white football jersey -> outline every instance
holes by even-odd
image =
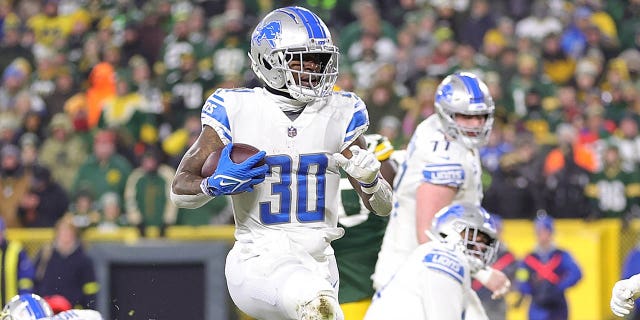
[[[288,230],[299,233],[310,228],[328,231],[327,239],[336,238],[337,216],[339,201],[339,187],[340,175],[337,164],[331,154],[343,151],[368,127],[368,116],[365,105],[358,96],[345,92],[335,92],[325,99],[320,99],[309,103],[295,120],[290,120],[277,105],[284,103],[279,98],[262,88],[244,89],[219,89],[208,98],[202,109],[201,118],[202,124],[214,128],[223,142],[246,143],[266,152],[266,161],[270,168],[265,181],[255,186],[253,191],[232,196],[236,227],[235,236],[238,241],[249,242],[266,234]]]
[[[460,248],[450,244],[435,241],[431,241],[417,247],[410,255],[391,280],[376,293],[364,319],[369,320],[404,319],[423,320],[487,319],[475,293],[471,288],[470,266],[466,257]],[[473,312],[473,318],[468,317],[469,312]]]
[[[378,288],[386,283],[404,260],[418,245],[416,226],[416,192],[420,184],[427,183],[452,187],[458,189],[453,201],[470,203],[480,206],[483,196],[481,180],[481,165],[478,150],[468,148],[456,141],[448,141],[438,116],[434,114],[422,122],[416,129],[405,154],[405,159],[399,169],[394,182],[394,207],[385,234],[374,276],[374,286]]]

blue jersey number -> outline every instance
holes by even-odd
[[[271,168],[271,176],[276,175],[279,181],[271,184],[271,194],[278,195],[279,201],[276,212],[272,211],[272,206],[270,201],[260,202],[260,216],[263,223],[268,224],[272,224],[287,223],[291,221],[291,209],[292,197],[296,196],[296,204],[295,213],[298,221],[303,222],[312,222],[324,220],[325,212],[325,199],[326,171],[328,164],[328,160],[325,154],[306,154],[300,156],[299,165],[296,174],[292,172],[292,161],[291,157],[284,155],[267,156],[265,159]],[[294,178],[297,182],[297,193],[292,195],[291,184]]]

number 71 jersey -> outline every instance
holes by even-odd
[[[332,158],[332,154],[343,150],[368,128],[368,117],[365,105],[355,94],[343,92],[335,92],[327,98],[310,102],[298,117],[292,120],[280,109],[279,104],[285,103],[282,97],[269,93],[264,88],[244,89],[219,89],[208,98],[203,107],[201,115],[202,126],[212,126],[224,143],[247,143],[267,152],[266,161],[270,168],[263,183],[256,185],[253,191],[232,196],[237,240],[248,240],[258,235],[279,230],[306,227],[320,229],[337,227],[338,198],[340,174],[336,163]]]

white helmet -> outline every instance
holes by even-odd
[[[287,93],[297,100],[304,102],[309,102],[329,95],[332,91],[338,76],[338,48],[333,44],[329,30],[325,24],[317,15],[302,7],[286,7],[272,11],[266,15],[256,27],[251,36],[251,47],[249,55],[253,71],[265,84],[273,89]],[[288,64],[294,59],[299,59],[302,66],[304,54],[313,54],[319,67],[317,71],[300,71],[291,69]]]
[[[14,297],[5,305],[0,316],[0,320],[31,320],[48,319],[53,316],[53,312],[47,302],[39,296],[34,294],[22,294]]]
[[[476,270],[488,265],[492,264],[495,259],[499,245],[497,237],[497,230],[487,211],[481,207],[466,203],[461,203],[457,204],[453,204],[442,209],[434,216],[431,233],[437,240],[461,246],[471,265]],[[486,241],[482,242],[477,240],[479,234],[483,234]]]
[[[435,109],[443,125],[447,135],[459,141],[469,148],[480,147],[486,143],[490,133],[494,119],[494,113],[495,107],[494,102],[485,83],[483,82],[473,74],[468,72],[461,72],[447,76],[439,85],[436,91],[435,100]],[[480,127],[463,127],[457,124],[455,120],[455,114],[472,115],[486,115],[486,119],[484,125]]]

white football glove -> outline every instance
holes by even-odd
[[[334,153],[333,158],[346,173],[357,180],[362,184],[371,184],[375,182],[379,172],[381,164],[376,158],[375,154],[369,151],[362,149],[356,145],[352,145],[349,149],[352,153],[352,157],[348,159],[340,153]]]
[[[636,275],[628,279],[617,281],[612,290],[610,305],[611,310],[616,316],[623,317],[631,313],[631,312],[634,307],[634,300],[640,293],[640,275]]]

